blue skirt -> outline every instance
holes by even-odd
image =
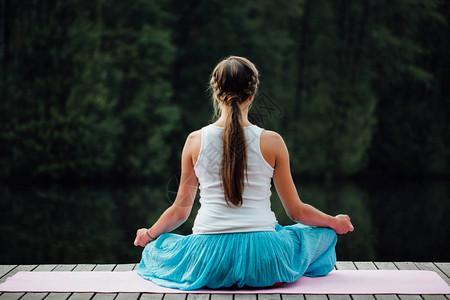
[[[245,286],[254,287],[267,287],[279,282],[292,282],[304,275],[313,277],[326,275],[332,270],[336,261],[335,246],[337,239],[336,233],[332,229],[295,224],[291,226],[276,226],[276,231],[217,234],[192,234],[186,236],[168,233],[162,235],[156,240],[151,242],[144,248],[141,261],[137,269],[138,275],[161,286],[185,290],[192,290],[206,287],[212,289],[235,286],[240,288]]]

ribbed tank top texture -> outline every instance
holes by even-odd
[[[248,180],[244,179],[243,206],[237,207],[230,203],[231,207],[227,205],[221,185],[219,170],[222,158],[222,144],[223,128],[211,124],[201,129],[201,148],[194,170],[199,181],[200,197],[201,206],[194,222],[193,234],[210,234],[263,231],[275,231],[275,226],[277,222],[275,215],[272,211],[270,203],[271,189],[271,180],[274,170],[263,157],[260,148],[260,137],[263,129],[255,125],[244,127],[247,150],[247,170]]]

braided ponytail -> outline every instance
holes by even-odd
[[[240,104],[255,94],[258,82],[258,72],[252,63],[246,58],[231,56],[218,64],[214,70],[210,82],[210,86],[213,91],[215,98],[220,99],[222,105],[230,106],[230,111],[225,120],[225,126],[223,134],[223,154],[221,164],[221,182],[225,199],[228,205],[241,206],[243,201],[242,197],[244,190],[244,179],[247,173],[247,150],[241,109]],[[216,114],[217,117],[219,113],[216,101],[214,101]]]
[[[228,205],[231,203],[237,206],[242,205],[242,196],[244,188],[244,177],[247,171],[247,158],[245,138],[241,110],[238,101],[231,101],[231,112],[225,120],[225,126],[223,136],[223,155],[221,164],[222,176],[222,184],[224,191],[225,199]]]

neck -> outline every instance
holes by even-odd
[[[231,112],[231,108],[230,106],[222,105],[221,108],[221,115],[218,120],[214,123],[217,126],[223,127],[226,119]],[[244,127],[252,125],[249,121],[248,118],[249,102],[246,101],[240,104],[241,108],[241,115]]]

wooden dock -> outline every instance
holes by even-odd
[[[450,295],[307,295],[261,294],[162,294],[140,293],[0,293],[0,300],[8,299],[9,300],[57,300],[135,300],[423,300],[450,300]],[[336,269],[341,270],[353,270],[357,269],[364,270],[378,269],[401,270],[431,270],[437,272],[450,286],[450,263],[412,262],[361,262],[341,261],[336,263]],[[9,277],[20,271],[32,271],[34,272],[45,271],[129,271],[136,268],[137,264],[84,264],[74,265],[65,264],[63,265],[0,265],[0,282],[5,281]]]

